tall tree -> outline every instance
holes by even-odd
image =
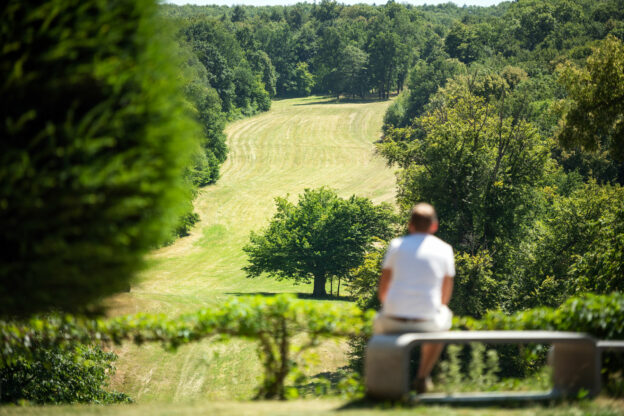
[[[536,307],[542,305],[557,306],[570,296],[583,292],[606,293],[624,290],[624,189],[618,185],[600,186],[593,181],[580,187],[568,196],[556,194],[550,196],[551,206],[540,227],[533,230],[532,243],[535,247],[531,252],[530,258],[524,272],[516,282],[518,295],[515,301],[518,308]]]
[[[353,45],[349,45],[344,49],[341,61],[340,70],[341,74],[344,79],[343,86],[343,91],[349,93],[353,96],[358,95],[363,98],[367,90],[367,77],[368,54],[357,47]]]
[[[496,239],[506,240],[519,230],[523,218],[530,214],[532,191],[544,175],[548,156],[547,142],[541,138],[534,126],[525,121],[506,116],[504,107],[499,100],[493,98],[498,89],[506,90],[505,83],[494,89],[489,82],[478,82],[468,77],[460,76],[435,96],[435,105],[428,112],[415,121],[417,129],[394,129],[379,146],[388,159],[404,168],[399,177],[399,201],[406,210],[416,201],[429,200],[441,214],[441,235],[456,247],[471,253],[491,247]]]
[[[370,71],[372,80],[378,91],[379,97],[387,99],[396,80],[397,67],[400,50],[400,41],[398,35],[389,31],[385,31],[378,34],[372,38],[368,48],[368,52],[370,56]]]
[[[393,127],[404,127],[410,125],[413,119],[421,115],[425,110],[425,106],[429,101],[430,97],[437,92],[439,88],[446,85],[447,80],[458,74],[465,72],[465,66],[459,61],[455,59],[449,59],[442,57],[438,57],[429,63],[423,60],[418,61],[410,72],[408,86],[409,90],[401,94],[404,98],[395,101],[389,109],[385,119],[385,124],[384,128]]]
[[[567,147],[580,146],[589,151],[608,149],[612,157],[620,162],[624,161],[624,43],[613,36],[609,35],[605,40],[601,42],[588,59],[586,68],[581,69],[571,64],[562,65],[558,69],[560,76],[560,81],[565,87],[568,93],[568,98],[566,112],[558,137],[561,143]]]

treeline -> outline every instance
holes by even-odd
[[[312,93],[366,97],[371,91],[386,99],[391,91],[403,88],[409,71],[418,57],[428,56],[432,45],[440,42],[443,27],[427,20],[426,14],[416,8],[391,2],[381,7],[365,5],[347,6],[325,0],[317,4],[302,3],[286,7],[266,7],[236,6],[232,8],[209,6],[205,7],[162,5],[162,13],[187,25],[186,33],[193,32],[192,39],[212,39],[219,33],[221,44],[214,53],[214,61],[225,60],[229,71],[245,65],[246,59],[261,80],[267,92],[281,96],[304,96]],[[224,102],[227,86],[214,84]],[[212,27],[212,35],[208,35],[197,27]],[[233,54],[243,58],[232,62],[229,57]]]

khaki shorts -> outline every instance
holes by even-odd
[[[373,330],[374,334],[387,334],[413,332],[438,332],[450,330],[452,323],[452,313],[446,305],[442,305],[435,317],[429,320],[417,321],[406,321],[395,319],[380,312],[375,316],[373,324]]]

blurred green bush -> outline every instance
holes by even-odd
[[[201,129],[193,119],[187,102],[183,97],[183,82],[167,25],[156,16],[157,5],[155,0],[51,0],[42,2],[10,0],[0,7],[0,96],[0,247],[0,316],[17,317],[54,309],[73,312],[98,311],[94,306],[100,298],[127,288],[129,279],[142,266],[142,256],[149,248],[159,245],[169,236],[190,194],[182,179],[192,153],[197,152]]]
[[[10,366],[0,368],[0,403],[18,403],[25,401],[41,404],[52,403],[95,403],[106,404],[122,402],[131,402],[130,397],[122,393],[106,391],[109,377],[114,374],[115,368],[112,363],[118,358],[115,353],[103,351],[99,346],[78,345],[73,348],[65,349],[56,347],[48,348],[41,348],[33,347],[31,359],[19,358]]]

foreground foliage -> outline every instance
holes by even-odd
[[[97,346],[88,346],[79,344],[69,348],[31,346],[31,357],[18,357],[11,364],[0,368],[0,402],[4,403],[11,402],[16,403],[24,400],[38,404],[55,403],[94,403],[109,404],[132,401],[124,393],[110,392],[106,390],[109,377],[113,375],[115,371],[113,364],[117,357],[114,353],[104,351]]]
[[[598,339],[624,339],[624,293],[617,292],[610,295],[585,294],[580,296],[570,298],[557,308],[539,307],[509,315],[499,311],[489,311],[480,321],[470,317],[455,318],[454,327],[477,330],[550,330],[580,332],[592,335]],[[621,373],[624,363],[621,354],[612,354],[604,353],[603,358],[603,376],[608,379],[615,378],[617,382],[621,384]],[[523,365],[528,369],[534,369],[544,363],[545,357],[545,350],[529,356],[523,357]]]
[[[71,348],[77,343],[87,344],[95,341],[120,343],[126,339],[139,344],[146,342],[159,342],[170,351],[183,344],[214,336],[225,337],[234,336],[256,340],[258,344],[258,353],[264,367],[264,376],[257,394],[257,398],[277,398],[284,399],[286,395],[285,380],[296,365],[295,359],[304,351],[314,346],[323,338],[368,333],[370,315],[351,305],[339,304],[335,305],[321,304],[311,301],[298,300],[289,295],[280,295],[273,297],[254,297],[242,300],[234,299],[218,309],[203,309],[196,312],[173,318],[162,315],[141,314],[106,320],[92,320],[67,316],[57,316],[44,319],[34,318],[24,323],[4,322],[0,324],[2,369],[14,369],[23,362],[37,360],[36,353],[42,349]],[[301,332],[306,335],[294,346],[293,337]]]
[[[0,30],[3,48],[0,53],[0,96],[0,230],[0,315],[23,316],[56,308],[68,311],[84,311],[103,297],[125,289],[131,276],[141,267],[143,254],[167,238],[180,210],[180,202],[190,197],[181,178],[200,131],[190,115],[182,93],[173,46],[166,36],[166,26],[155,17],[157,6],[153,0],[81,1],[51,0],[43,2],[8,1],[0,9]]]
[[[453,326],[476,330],[553,330],[589,333],[599,339],[624,339],[624,294],[617,292],[610,295],[585,294],[580,296],[570,298],[557,308],[539,307],[515,313],[510,315],[499,311],[490,311],[480,320],[469,317],[456,318]]]

